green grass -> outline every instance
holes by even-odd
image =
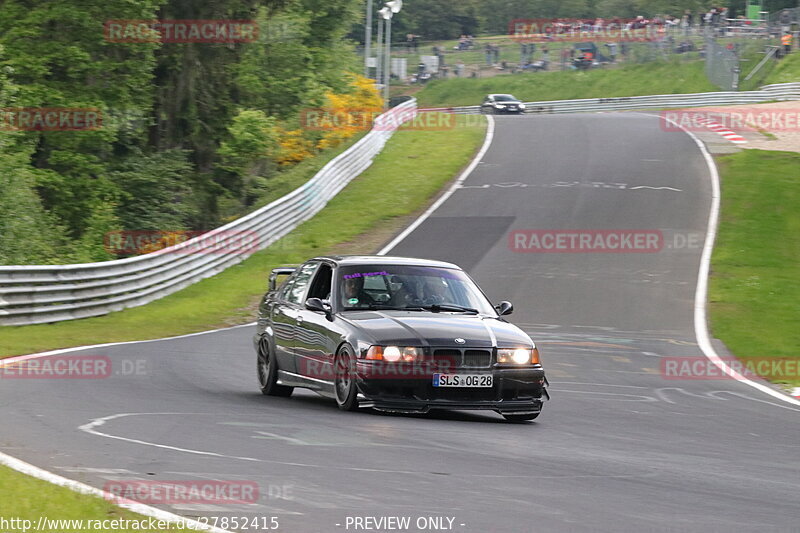
[[[265,290],[270,269],[276,266],[299,263],[312,256],[334,251],[344,253],[368,253],[374,251],[403,225],[405,217],[422,208],[472,157],[484,136],[485,122],[474,117],[460,117],[458,127],[440,131],[403,130],[395,134],[370,168],[333,199],[324,210],[276,244],[222,273],[148,305],[94,318],[51,324],[0,328],[0,357],[80,345],[155,338],[188,333],[252,321],[256,303]]]
[[[800,51],[796,51],[779,61],[765,81],[765,84],[781,83],[800,82]]]
[[[36,527],[41,516],[53,520],[110,520],[119,519],[147,521],[147,518],[124,510],[101,498],[81,494],[22,474],[4,466],[0,466],[0,504],[0,517],[7,519],[30,520],[32,527]],[[36,533],[59,532],[67,530],[75,530],[79,528],[45,527]],[[18,520],[9,530],[11,532],[23,530]],[[114,529],[114,531],[142,531],[141,529],[129,528],[127,529]],[[169,531],[183,531],[177,527]],[[98,533],[104,529],[93,529]]]
[[[799,358],[800,334],[800,213],[800,153],[757,150],[746,150],[740,153],[719,157],[722,185],[721,217],[718,236],[712,260],[712,272],[709,291],[711,328],[714,336],[722,340],[734,354],[743,360],[761,358]],[[777,382],[800,385],[799,376],[767,376]]]
[[[703,63],[697,62],[681,63],[677,62],[655,62],[644,64],[629,64],[615,68],[590,70],[585,72],[565,71],[520,74],[478,79],[451,79],[434,81],[414,95],[422,106],[448,106],[479,105],[487,93],[511,93],[524,101],[555,100],[586,98],[634,96],[652,94],[675,94],[713,91],[718,90],[705,76]]]

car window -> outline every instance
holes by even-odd
[[[325,300],[330,299],[331,288],[332,284],[332,268],[327,264],[322,263],[320,266],[311,285],[307,298],[319,298]]]
[[[286,300],[292,303],[300,303],[310,280],[319,263],[307,263],[300,268],[294,278],[293,283],[286,296]]]
[[[295,273],[287,278],[281,286],[278,293],[278,300],[285,300],[291,287],[293,286]]]

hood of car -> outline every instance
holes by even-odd
[[[521,103],[521,101],[513,100],[515,101],[505,101],[495,102],[496,105],[520,105]]]
[[[529,336],[512,324],[493,318],[461,314],[396,311],[366,311],[346,313],[343,318],[362,331],[364,341],[374,344],[449,347],[511,347],[522,346],[529,347],[533,345]],[[463,344],[455,340],[462,339]]]

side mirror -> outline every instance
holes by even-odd
[[[495,308],[500,316],[510,315],[513,311],[513,305],[508,301],[501,301]]]
[[[313,297],[306,300],[305,304],[305,308],[312,311],[326,313],[324,314],[330,319],[331,309],[330,302],[319,298]]]

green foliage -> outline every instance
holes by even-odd
[[[197,214],[196,198],[189,182],[186,177],[191,175],[192,166],[187,159],[187,152],[180,150],[168,150],[149,154],[140,151],[130,155],[108,175],[121,191],[116,211],[123,228],[141,230],[175,230],[186,229],[186,222],[193,219]]]
[[[323,101],[325,93],[347,88],[347,68],[356,63],[344,36],[358,13],[357,0],[222,0],[211,3],[192,3],[179,0],[87,0],[77,4],[69,0],[5,0],[0,11],[0,106],[95,108],[104,114],[101,129],[80,131],[23,131],[1,137],[0,161],[6,174],[2,194],[28,208],[28,216],[16,222],[10,210],[4,214],[5,234],[21,237],[29,230],[48,237],[25,249],[12,244],[8,237],[0,241],[0,259],[18,263],[92,261],[110,258],[101,245],[104,233],[114,229],[207,229],[246,211],[269,187],[268,180],[276,175],[277,120],[296,125],[300,108]],[[261,31],[259,42],[234,44],[206,43],[111,42],[105,36],[103,22],[122,19],[257,20]],[[313,145],[319,134],[311,134],[309,142]]]
[[[229,139],[223,142],[218,152],[221,159],[220,167],[236,176],[239,181],[234,192],[241,196],[243,205],[250,205],[255,198],[259,196],[259,191],[264,189],[265,185],[264,177],[275,171],[276,166],[273,161],[279,150],[277,122],[274,117],[268,117],[262,110],[242,110],[234,117],[232,125],[228,129]]]
[[[52,217],[43,209],[40,199],[35,190],[35,172],[28,164],[25,153],[8,154],[0,151],[0,265],[25,264],[30,262],[57,263],[65,244],[65,237],[62,229],[58,227]]]

